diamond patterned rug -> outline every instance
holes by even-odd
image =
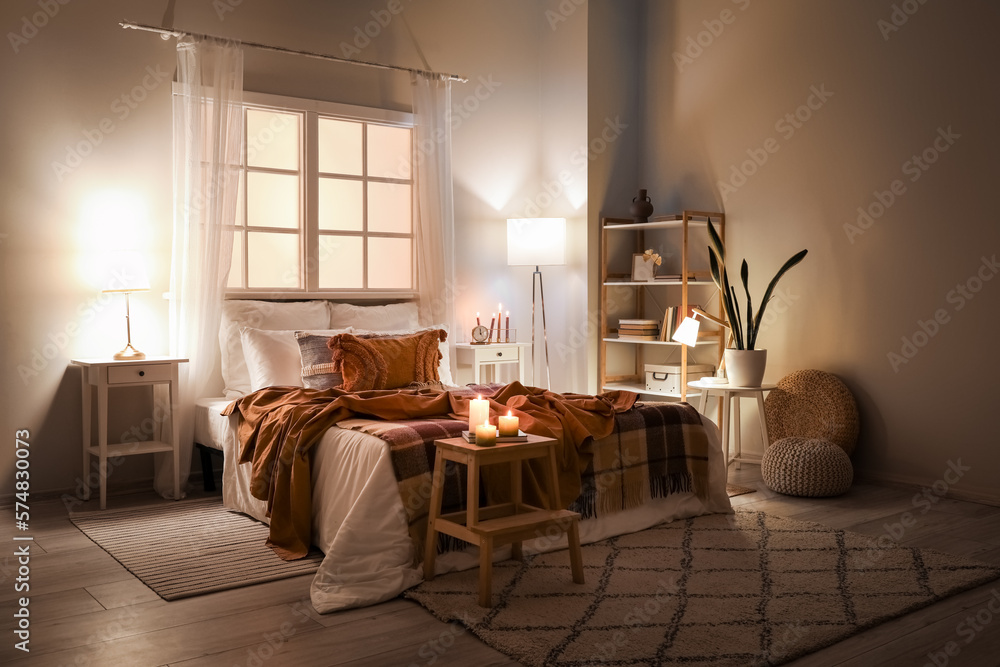
[[[863,630],[999,577],[1000,569],[975,561],[928,550],[905,547],[881,548],[868,536],[739,509],[735,515],[711,515],[682,520],[583,547],[586,584],[572,584],[566,551],[538,555],[520,563],[510,561],[494,564],[492,609],[476,605],[478,569],[439,576],[405,593],[444,621],[458,620],[489,645],[528,666],[578,666],[594,664],[716,666],[777,665],[836,642]]]

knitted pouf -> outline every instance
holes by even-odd
[[[806,497],[819,497],[841,495],[849,489],[853,478],[853,469],[850,459],[843,449],[826,440],[788,437],[775,442],[766,450],[761,463],[761,475],[768,488],[782,494]]]
[[[859,421],[857,405],[849,389],[834,375],[820,370],[800,370],[787,375],[778,382],[777,388],[771,391],[765,400],[765,418],[770,440],[775,441],[791,436],[823,439],[838,445],[849,455],[853,453],[859,433]]]

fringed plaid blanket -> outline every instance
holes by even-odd
[[[653,498],[661,498],[676,493],[693,492],[698,498],[708,498],[708,439],[698,412],[687,403],[637,403],[633,409],[616,415],[614,432],[610,436],[593,442],[590,447],[591,461],[582,476],[582,492],[570,508],[585,517],[598,517],[637,507]]]
[[[582,492],[570,508],[586,517],[599,517],[640,506],[648,500],[676,493],[692,493],[703,499],[708,497],[708,439],[697,411],[685,402],[684,403],[638,404],[631,410],[617,414],[613,433],[608,437],[593,441],[582,454],[591,459],[582,476]],[[424,419],[387,422],[362,419],[347,419],[338,426],[374,435],[388,443],[402,501],[407,513],[411,535],[421,554],[431,493],[431,473],[435,455],[434,440],[459,436],[468,426],[465,422],[446,419]],[[449,462],[446,470],[443,503],[443,512],[464,510],[466,494],[466,470]],[[443,551],[456,547],[453,541],[443,540],[439,547]]]

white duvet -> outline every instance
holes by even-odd
[[[313,485],[312,512],[313,541],[326,555],[311,585],[311,602],[318,611],[326,612],[374,604],[392,598],[422,580],[421,570],[414,566],[414,548],[408,534],[406,516],[398,491],[387,445],[382,440],[349,428],[360,420],[350,420],[328,430],[315,450],[311,473]],[[732,511],[725,488],[727,472],[716,426],[703,416],[710,443],[709,472],[710,495],[704,502],[689,492],[651,501],[639,508],[580,522],[581,541],[585,544],[617,535],[638,531],[665,521],[711,513]],[[199,402],[203,410],[196,431],[199,443],[220,445],[224,452],[223,496],[225,506],[267,522],[264,503],[249,494],[250,466],[238,466],[238,445],[235,432],[235,417],[223,417],[218,413],[229,401],[221,400]],[[477,567],[478,551],[473,547],[467,551],[441,554],[436,561],[436,573]],[[524,543],[525,553],[565,548],[565,536],[561,541],[542,540]],[[509,558],[510,546],[497,550],[495,560]]]

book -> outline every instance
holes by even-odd
[[[496,439],[496,443],[505,443],[528,442],[528,435],[520,431],[519,434],[515,436],[501,436],[497,435]],[[475,433],[466,430],[462,432],[462,436],[465,441],[471,444],[475,444],[476,438]]]
[[[675,330],[674,324],[675,313],[676,307],[670,305],[665,311],[660,334],[660,341],[669,342]]]
[[[623,334],[619,333],[618,338],[622,340],[635,340],[654,341],[658,341],[658,335],[654,334],[646,335],[633,335]]]
[[[651,325],[655,326],[659,324],[659,320],[647,319],[619,319],[619,325]]]

